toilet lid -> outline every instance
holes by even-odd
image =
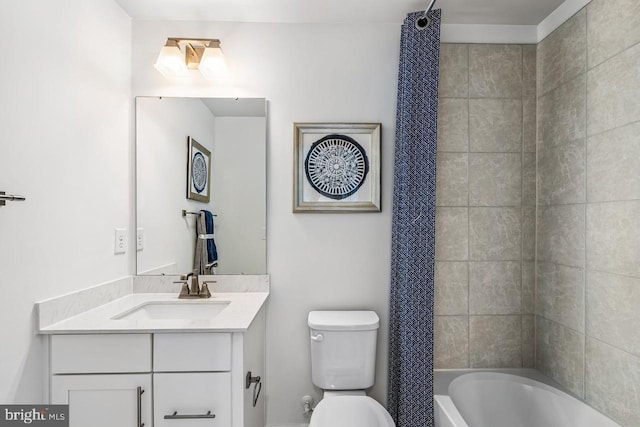
[[[375,400],[366,396],[336,396],[323,399],[315,408],[310,422],[309,427],[395,427],[393,420],[386,410]]]

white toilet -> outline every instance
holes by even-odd
[[[394,421],[382,405],[365,394],[365,389],[374,385],[377,332],[380,320],[374,311],[311,311],[308,317],[310,332],[312,375],[313,383],[324,390],[324,396],[314,410],[309,427],[395,427]]]

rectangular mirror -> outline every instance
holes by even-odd
[[[137,275],[185,274],[194,270],[194,257],[198,238],[206,241],[212,237],[216,247],[217,264],[212,267],[211,274],[266,274],[266,99],[138,97],[136,103],[136,207],[137,241],[130,247],[137,248]],[[201,209],[213,213],[213,233],[196,235],[196,225]]]

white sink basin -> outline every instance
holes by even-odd
[[[229,301],[158,301],[154,302],[148,302],[128,310],[113,317],[114,320],[209,320],[215,317],[219,314],[229,305]]]

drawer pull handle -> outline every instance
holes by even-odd
[[[140,427],[144,427],[145,425],[142,421],[142,395],[144,392],[143,388],[139,386],[137,388],[137,426]]]
[[[164,419],[169,419],[167,420],[174,419],[212,419],[216,417],[216,415],[211,413],[211,411],[208,411],[207,414],[199,415],[179,415],[176,410],[172,415],[164,415]]]

